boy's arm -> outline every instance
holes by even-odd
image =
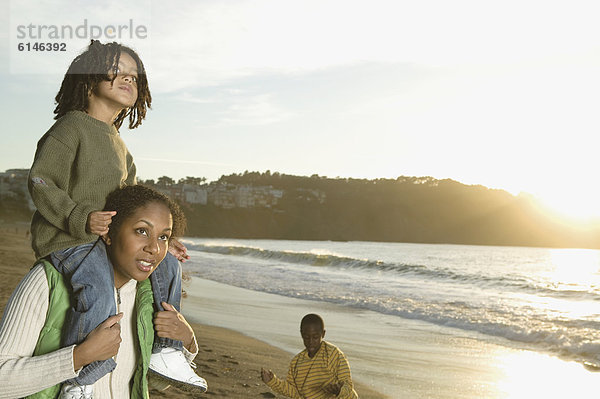
[[[348,360],[340,350],[338,353],[339,357],[336,373],[337,379],[341,386],[339,394],[337,396],[338,399],[358,399],[358,396],[356,392],[353,388],[353,384]]]
[[[133,185],[137,184],[137,178],[136,174],[137,172],[135,163],[133,162],[133,158],[131,154],[127,151],[127,163],[128,173],[125,182],[126,185]]]
[[[68,146],[49,135],[39,146],[32,166],[29,173],[28,186],[30,194],[37,209],[44,218],[51,224],[75,237],[83,238],[87,236],[86,228],[88,215],[93,209],[87,207],[83,204],[77,204],[70,197],[66,190],[71,177],[71,168],[74,161],[74,153]]]
[[[293,359],[291,362],[286,380],[280,380],[275,374],[273,377],[267,384],[272,390],[278,393],[294,399],[302,399],[302,398],[296,387],[294,383],[295,368],[294,365],[296,364]]]

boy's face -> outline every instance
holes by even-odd
[[[319,324],[309,324],[304,326],[301,330],[301,335],[306,349],[310,358],[316,354],[320,347],[323,339],[325,335],[325,330],[323,330]]]
[[[102,81],[90,97],[90,101],[96,101],[103,102],[104,104],[117,110],[128,108],[134,105],[138,98],[137,82],[138,76],[137,65],[134,59],[126,52],[122,52],[120,56],[117,72],[117,76],[113,82],[109,81]],[[114,76],[112,70],[109,74],[110,79]]]

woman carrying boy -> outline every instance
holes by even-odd
[[[117,190],[109,195],[106,208],[117,210],[108,233],[97,245],[107,253],[114,281],[110,295],[116,305],[117,292],[119,313],[108,318],[97,327],[79,344],[62,348],[60,340],[74,295],[63,276],[45,259],[40,259],[16,288],[5,309],[0,328],[0,398],[58,398],[65,380],[77,378],[83,367],[93,362],[116,358],[118,363],[115,369],[95,382],[93,386],[94,398],[148,399],[148,372],[152,349],[153,328],[163,336],[183,342],[186,362],[191,362],[198,350],[194,332],[181,314],[164,302],[166,310],[155,313],[153,304],[154,300],[149,278],[165,256],[171,239],[183,233],[185,222],[182,210],[166,196],[147,187],[136,185]],[[79,397],[91,397],[86,386],[80,386],[71,390],[73,397],[78,390]],[[150,262],[149,269],[140,263],[143,258]]]
[[[136,169],[132,157],[121,138],[118,129],[127,118],[131,130],[141,124],[151,103],[151,97],[145,70],[141,59],[132,49],[115,43],[102,44],[93,40],[88,49],[74,59],[66,73],[56,99],[56,122],[39,141],[29,178],[29,189],[36,208],[31,225],[32,245],[37,257],[49,259],[72,287],[74,295],[74,306],[67,317],[68,329],[61,342],[63,347],[81,343],[98,325],[117,313],[118,300],[113,301],[114,275],[100,238],[109,233],[109,226],[116,213],[114,209],[103,210],[107,195],[113,190],[136,183]],[[155,340],[149,369],[184,389],[206,392],[206,381],[194,373],[184,355],[182,341],[158,336]],[[181,296],[181,270],[178,260],[188,259],[185,247],[174,240],[170,241],[169,252],[151,277],[156,309],[163,312],[162,301],[171,304],[179,311]],[[63,385],[62,398],[91,397],[91,385],[115,368],[116,362],[111,358],[88,365],[74,378]],[[151,270],[148,260],[140,259],[140,267]],[[87,396],[78,396],[82,385]]]

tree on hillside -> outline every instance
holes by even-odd
[[[171,186],[176,183],[175,182],[173,179],[167,176],[162,176],[157,179],[157,185],[163,187],[167,187]]]
[[[141,179],[138,179],[138,184],[149,186],[151,187],[155,185],[156,184],[154,179],[149,179],[145,180]]]
[[[204,177],[198,177],[186,176],[186,177],[179,180],[178,183],[181,184],[200,185],[206,181],[207,179]]]

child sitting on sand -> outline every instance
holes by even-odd
[[[66,279],[73,289],[74,303],[68,318],[68,327],[61,338],[62,347],[66,347],[83,342],[87,335],[108,317],[117,313],[120,302],[119,291],[115,299],[113,270],[99,238],[108,235],[110,222],[116,213],[112,210],[103,211],[107,195],[115,189],[136,184],[136,168],[131,155],[122,140],[118,129],[125,120],[129,119],[129,128],[133,129],[141,124],[151,103],[151,98],[144,66],[136,52],[115,42],[103,44],[93,39],[88,49],[74,59],[66,73],[56,99],[56,122],[39,141],[29,178],[29,190],[37,209],[31,223],[32,245],[37,257],[48,259]],[[150,360],[150,371],[186,390],[204,392],[207,388],[206,381],[194,373],[184,355],[183,342],[157,335]],[[150,277],[157,311],[163,311],[162,301],[179,309],[181,297],[181,268],[178,261],[188,259],[185,246],[172,239],[169,243],[169,253]],[[92,397],[92,385],[103,376],[116,368],[116,362],[111,358],[89,364],[63,385],[60,398]],[[136,267],[143,271],[151,270],[152,253],[137,258]]]
[[[300,326],[301,335],[306,349],[295,356],[291,361],[286,381],[276,377],[271,370],[261,369],[262,380],[274,391],[291,398],[300,399],[321,399],[328,398],[351,399],[358,399],[358,395],[354,389],[348,361],[342,351],[330,343],[323,340],[325,334],[324,321],[318,314],[307,314],[302,320]]]

